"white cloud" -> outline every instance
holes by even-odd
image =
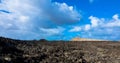
[[[45,35],[49,36],[54,35],[58,35],[62,33],[65,29],[61,27],[56,27],[58,28],[40,28],[41,31],[45,33]]]
[[[101,18],[95,17],[93,18],[96,18],[97,22],[98,20],[97,27],[92,27],[91,30],[93,31],[88,31],[86,32],[91,33],[91,37],[95,37],[101,39],[107,39],[112,40],[116,40],[120,39],[119,36],[120,36],[119,31],[120,33],[120,21],[119,16],[120,15],[117,14],[113,15],[112,19],[109,19],[109,20],[105,18]],[[93,24],[90,25],[93,26]],[[92,23],[92,20],[91,21]],[[99,25],[99,26],[98,27],[98,25]]]
[[[120,26],[120,21],[119,16],[120,15],[116,14],[114,15],[113,15],[112,19],[108,20],[109,19],[95,17],[91,16],[89,17],[91,24],[92,27],[113,27]]]
[[[39,30],[39,28],[46,28],[44,29],[51,28],[55,28],[56,26],[63,25],[68,25],[76,22],[80,20],[81,16],[79,12],[72,6],[67,5],[66,3],[52,2],[50,1],[52,0],[32,0],[34,1],[26,0],[2,0],[2,3],[0,3],[0,10],[5,10],[5,11],[0,11],[0,29],[5,30],[0,32],[1,33],[0,35],[4,36],[5,35],[9,37],[12,37],[19,34],[20,35],[24,34],[29,35],[28,32],[29,32],[36,35],[39,34],[39,36],[43,35],[42,31]],[[4,34],[6,33],[3,31],[11,31],[12,29],[12,32],[16,32],[16,34],[14,35],[9,35],[11,33],[8,33]],[[50,30],[52,29],[47,29],[52,32],[54,32]],[[58,33],[57,31],[52,34],[57,33]],[[7,11],[10,13],[4,12],[6,11]],[[20,34],[19,32],[20,30]],[[46,32],[45,30],[44,32]],[[27,32],[24,32],[25,31]]]
[[[118,14],[115,14],[112,18],[116,20],[119,20],[119,18]]]
[[[27,21],[29,20],[27,19],[31,19],[27,16],[21,16],[20,15],[19,20],[24,23]]]
[[[100,18],[92,16],[89,17],[91,23],[90,24],[86,24],[81,26],[82,25],[76,27],[81,27],[81,31],[80,29],[78,32],[80,35],[80,37],[89,38],[99,39],[112,40],[119,40],[120,38],[119,39],[120,35],[119,33],[120,31],[120,19],[118,14],[114,14],[116,15],[113,15],[112,19],[109,19],[109,20],[105,18]],[[71,32],[75,32],[77,31],[73,31]]]
[[[104,26],[109,27],[120,27],[120,21],[118,13],[117,15],[116,13],[113,17],[113,19],[109,21],[109,22],[104,25]]]
[[[88,18],[92,21],[89,22],[91,22],[91,26],[94,27],[95,27],[99,26],[104,19],[100,18],[102,19],[100,19],[96,17],[91,16]]]
[[[74,26],[71,30],[70,28],[69,32],[80,32],[84,30],[85,31],[87,31],[91,29],[91,25],[89,24],[84,25],[86,26]]]
[[[55,2],[54,5],[52,6],[51,8],[53,8],[53,11],[50,12],[49,10],[49,13],[50,13],[49,15],[49,17],[54,22],[58,24],[72,24],[72,23],[75,23],[75,22],[80,21],[81,18],[81,16],[78,11],[76,10],[74,8],[73,6],[69,6],[66,3],[58,3],[58,2]],[[53,6],[55,6],[53,7]],[[52,12],[52,14],[51,13]]]
[[[78,32],[82,30],[83,29],[79,26],[75,26],[75,27],[68,31],[71,32]]]
[[[85,28],[83,28],[87,31],[90,30],[91,26],[89,24],[85,25]]]

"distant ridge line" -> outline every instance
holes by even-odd
[[[108,40],[104,40],[94,39],[82,38],[74,38],[70,41],[110,41]]]

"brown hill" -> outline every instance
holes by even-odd
[[[106,40],[102,40],[94,39],[82,38],[77,37],[75,38],[74,38],[70,41],[108,41]]]

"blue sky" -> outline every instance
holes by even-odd
[[[8,37],[10,38],[28,40],[35,39],[39,39],[44,38],[50,40],[71,40],[71,39],[76,37],[85,38],[99,39],[108,40],[120,40],[120,16],[119,18],[120,11],[120,7],[119,9],[120,3],[119,5],[120,0],[78,0],[32,0],[34,1],[28,0],[0,0],[0,36]]]

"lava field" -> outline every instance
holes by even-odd
[[[120,43],[115,41],[48,41],[44,39],[38,40],[17,40],[8,38],[0,37],[0,63],[120,63]]]

